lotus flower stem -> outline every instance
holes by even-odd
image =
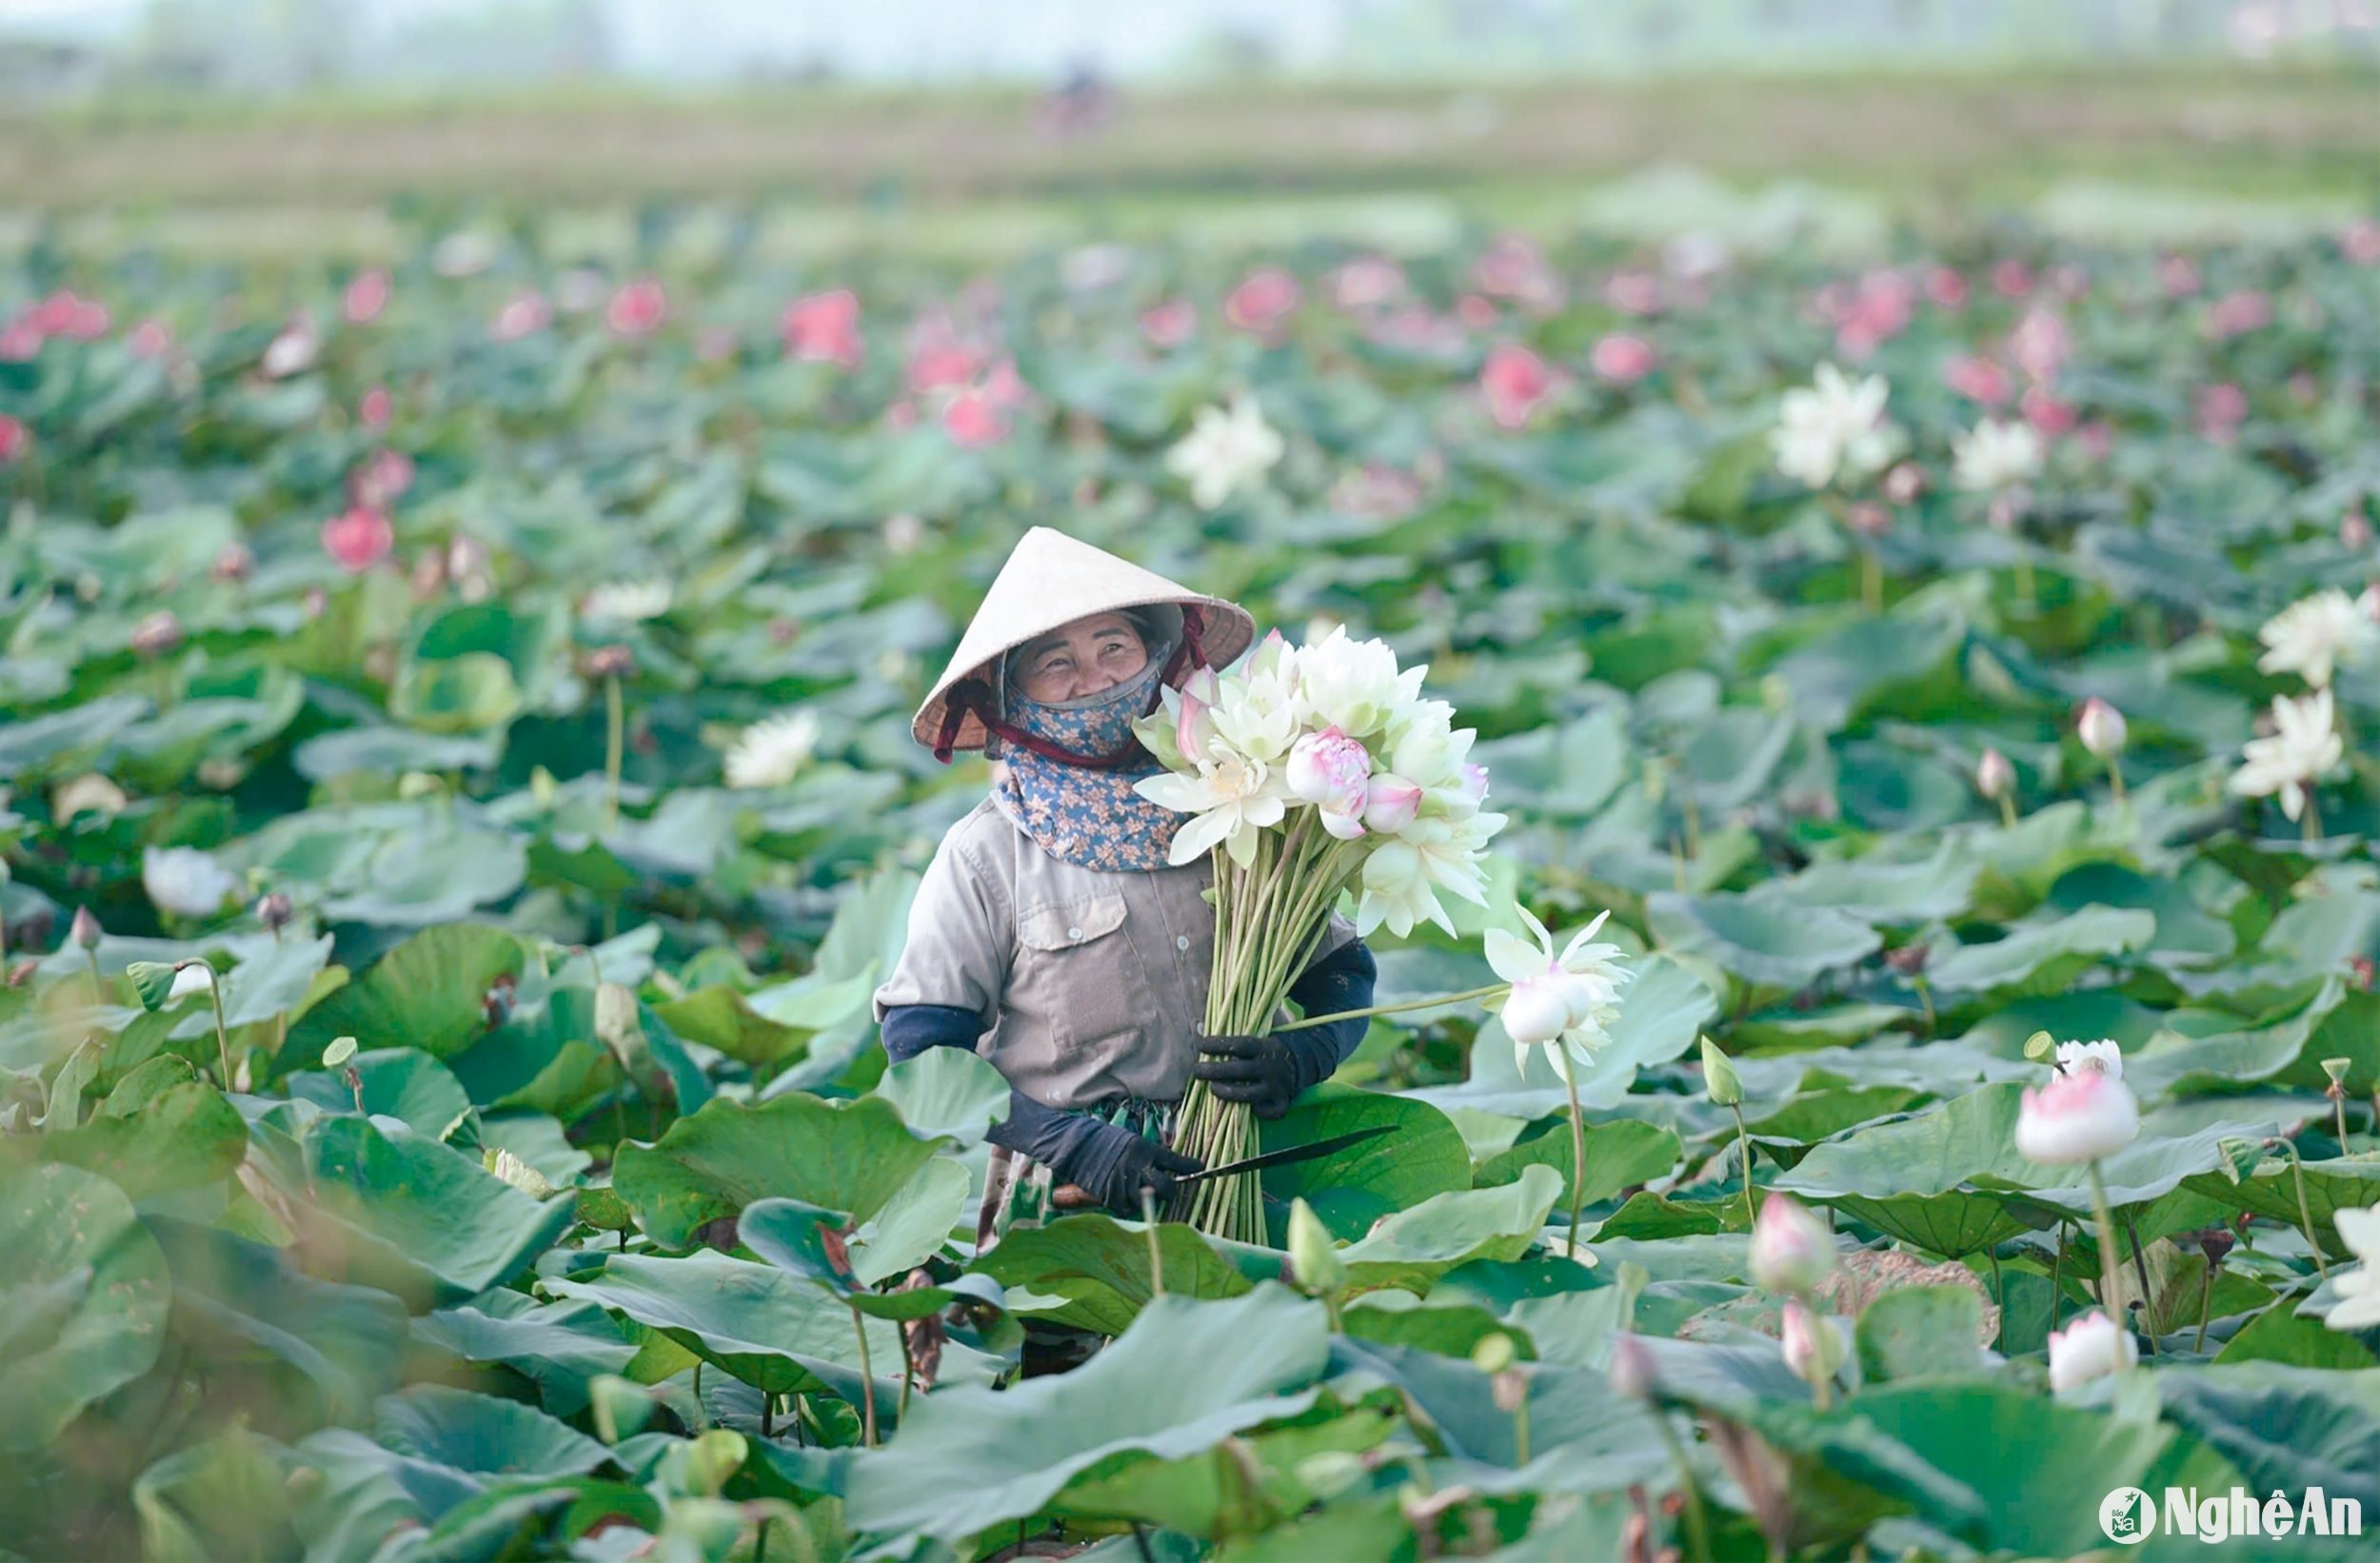
[[[1141,1191],[1141,1202],[1150,1267],[1152,1296],[1163,1296],[1162,1258],[1154,1192],[1144,1186]]]
[[[2115,1293],[2120,1290],[2121,1271],[2121,1254],[2115,1243],[2113,1225],[2104,1181],[2097,1158],[2088,1162],[2092,1196],[2096,1232],[2101,1298],[2112,1318],[2121,1319],[2122,1311],[2115,1301]],[[2144,1288],[2143,1308],[2145,1325],[2147,1301]]]
[[[1511,991],[1510,983],[1496,983],[1461,992],[1299,1019],[1272,1027],[1274,1034],[1330,1024],[1341,1021],[1438,1007],[1474,999],[1500,998]]]
[[[2004,1332],[2007,1312],[2004,1278],[1995,1244],[1985,1250],[1993,1276],[1993,1296],[1995,1307],[1999,1310],[1999,1319],[1996,1326],[1993,1344],[1996,1348]]]
[[[915,1371],[914,1355],[906,1321],[896,1321],[896,1333],[901,1348],[902,1370],[896,1409],[896,1429],[904,1423],[911,1394],[911,1385]]]
[[[1754,1197],[1752,1153],[1739,1102],[1730,1102],[1730,1110],[1734,1115],[1738,1135],[1739,1155],[1741,1159],[1744,1200],[1747,1213],[1747,1231],[1757,1220],[1757,1214]]]
[[[2066,1251],[2067,1234],[2067,1223],[2062,1218],[2056,1222],[2056,1235],[2052,1277],[2052,1294],[2050,1301],[2050,1328],[2055,1329],[2058,1323],[2058,1310],[2062,1288],[2062,1268]]]
[[[218,978],[209,966],[208,985],[219,1052],[219,1066],[221,1074],[221,1088],[228,1093],[233,1089],[232,1073],[228,1058],[228,1037]]]
[[[1566,1251],[1566,1257],[1576,1259],[1578,1227],[1583,1199],[1586,1161],[1583,1112],[1575,1078],[1577,1063],[1564,1057],[1562,1072],[1569,1098],[1571,1137],[1574,1154]]]
[[[2218,1265],[2214,1255],[2209,1252],[2205,1256],[2205,1271],[2202,1288],[2201,1310],[2193,1351],[2203,1353],[2211,1312],[2211,1293]]]
[[[2119,760],[2112,754],[2107,761],[2113,802],[2119,806],[2126,802],[2126,790]]]
[[[1694,1563],[1710,1563],[1711,1553],[1705,1516],[1697,1483],[1685,1450],[1664,1409],[1656,1405],[1651,1408],[1652,1416],[1678,1472],[1683,1501],[1683,1514]]]
[[[2344,1110],[2345,1093],[2342,1091],[2333,1097],[2334,1118],[2337,1138],[2342,1156],[2346,1154],[2348,1134]]]
[[[701,1393],[703,1361],[699,1358],[693,1368],[692,1392],[695,1426],[698,1434],[707,1429],[707,1417],[703,1407]]]
[[[2018,817],[2014,801],[2009,791],[2004,790],[1998,799],[2004,828],[2014,829],[2018,822]]]
[[[2143,1332],[2148,1343],[2148,1355],[2154,1355],[2156,1332],[2152,1312],[2153,1296],[2145,1263],[2145,1258],[2134,1221],[2128,1212],[2121,1222],[2132,1246],[2135,1272],[2141,1285]]]
[[[2328,1271],[2315,1232],[2303,1176],[2302,1162],[2293,1141],[2285,1138],[2280,1141],[2291,1160],[2297,1202],[2301,1218],[2301,1227],[2320,1276],[2328,1279]]]
[[[1870,613],[1880,612],[1882,607],[1882,590],[1880,559],[1876,549],[1870,547],[1862,550],[1862,603]]]
[[[620,786],[624,757],[625,713],[621,681],[616,673],[605,677],[605,690],[606,723],[605,825],[606,836],[618,825]]]
[[[871,1357],[863,1316],[854,1302],[850,1309],[858,1342],[863,1395],[863,1434],[864,1446],[871,1449],[877,1447],[878,1435]]]
[[[2305,800],[2305,804],[2300,823],[2302,840],[2310,843],[2319,841],[2322,838],[2322,831],[2316,800],[2309,790]]]
[[[1932,998],[1930,984],[1920,971],[1913,975],[1913,983],[1920,999],[1927,1028],[1927,1037],[1931,1039],[1938,1027],[1938,1016]]]

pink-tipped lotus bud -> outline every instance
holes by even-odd
[[[2085,748],[2093,756],[2104,760],[2121,753],[2125,749],[2128,734],[2127,722],[2121,713],[2106,701],[2094,696],[2085,702],[2077,720],[2077,733]]]

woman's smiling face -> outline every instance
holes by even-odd
[[[1026,644],[1016,665],[1015,682],[1026,698],[1042,704],[1053,704],[1102,692],[1140,674],[1147,664],[1147,649],[1137,628],[1121,612],[1106,611],[1080,618]]]

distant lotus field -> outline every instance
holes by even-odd
[[[558,251],[527,225],[435,232],[375,264],[268,270],[40,243],[0,259],[0,1555],[231,1559],[1195,1559],[2068,1557],[2150,1533],[2140,1555],[2192,1555],[2251,1516],[2275,1555],[2354,1556],[2380,1524],[2380,223],[2283,246],[2092,249],[2013,226],[1845,269],[1690,233],[1640,249],[1479,230],[1420,252],[1097,244],[966,271],[895,252],[803,270],[726,241],[692,262],[654,224],[642,266]],[[1370,939],[1386,1006],[1339,1075],[1261,1127],[1265,1150],[1391,1131],[1263,1175],[1266,1243],[1088,1212],[974,1246],[1000,1075],[954,1048],[889,1066],[870,1013],[935,841],[985,794],[983,762],[937,764],[908,721],[1013,543],[1049,524],[1248,609],[1295,645],[1377,637],[1459,712],[1496,812],[1485,901]],[[1603,914],[1627,979],[1609,1023],[1568,1034],[1578,1104],[1497,999],[1499,947],[1565,940]],[[1080,1367],[1022,1375],[1024,1334],[1063,1325],[1101,1343]]]

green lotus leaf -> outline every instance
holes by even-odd
[[[123,1192],[104,1177],[67,1164],[19,1166],[0,1157],[0,1247],[12,1256],[0,1286],[0,1355],[10,1366],[0,1376],[0,1449],[38,1451],[62,1432],[87,1405],[149,1371],[164,1344],[171,1287],[166,1259]]]

